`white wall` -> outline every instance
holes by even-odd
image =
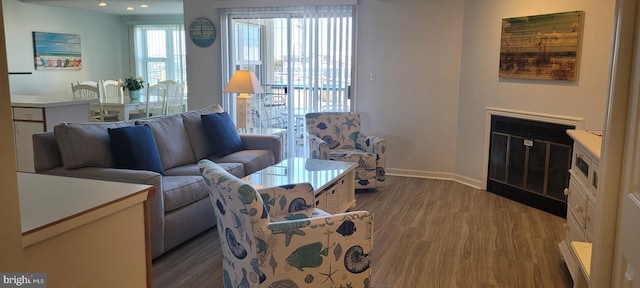
[[[32,75],[9,75],[11,94],[60,95],[71,95],[70,83],[76,81],[123,78],[123,65],[127,59],[121,59],[123,54],[123,40],[129,36],[123,32],[119,16],[108,14],[22,3],[17,0],[3,0],[4,14],[4,25],[6,33],[7,53],[8,66],[9,72],[32,72]],[[81,47],[84,67],[80,70],[34,70],[34,62],[32,36],[32,31],[76,34],[81,36]]]
[[[610,54],[614,4],[609,1],[587,0],[556,1],[548,0],[526,3],[503,0],[469,1],[457,0],[359,0],[357,11],[356,111],[362,113],[363,131],[384,136],[389,142],[387,173],[455,179],[477,186],[482,182],[485,148],[485,110],[487,106],[586,118],[586,129],[602,129]],[[4,0],[9,71],[33,71],[33,76],[10,75],[12,93],[54,93],[47,86],[59,87],[55,93],[68,93],[68,83],[82,79],[121,78],[124,70],[128,75],[127,59],[113,60],[126,57],[127,34],[117,16],[27,4],[14,0]],[[574,82],[556,81],[506,80],[498,78],[498,67],[501,18],[570,11],[585,10],[585,23],[578,80]],[[200,49],[187,39],[187,58],[190,110],[221,102],[222,89],[221,76],[220,39],[216,39],[212,46]],[[33,70],[31,31],[73,33],[82,35],[85,69],[78,71]],[[216,6],[230,1],[185,1],[184,13],[185,27],[196,17],[207,17],[215,23],[220,35],[220,28]],[[96,31],[114,31],[105,37]],[[369,81],[370,73],[375,73],[376,81]],[[336,0],[325,0],[330,4]]]
[[[455,170],[455,153],[462,30],[464,0],[445,1],[437,0],[422,1],[416,0],[383,1],[379,0],[362,0],[357,7],[358,27],[356,75],[356,111],[361,113],[363,130],[372,134],[382,135],[388,140],[387,172],[391,173],[450,178]],[[375,73],[376,81],[370,81],[370,73]]]
[[[599,130],[603,129],[608,81],[613,25],[614,1],[588,0],[556,1],[550,0],[530,1],[486,0],[484,1],[466,1],[464,12],[464,29],[462,47],[462,59],[455,164],[457,174],[480,183],[484,167],[483,156],[488,147],[484,147],[485,135],[485,115],[487,106],[585,118],[585,129]],[[514,17],[571,11],[585,11],[585,17],[583,39],[579,65],[578,80],[574,82],[562,81],[508,80],[498,78],[498,72],[501,26],[501,19]]]
[[[356,93],[356,111],[361,113],[363,131],[384,136],[388,139],[388,172],[451,178],[455,168],[455,143],[457,120],[459,75],[463,9],[463,0],[448,1],[396,0],[392,1],[372,0],[360,0],[357,7],[358,29],[356,74],[358,86]],[[200,48],[187,41],[188,81],[190,86],[189,107],[193,109],[215,103],[221,103],[220,42],[218,38],[210,48]],[[229,5],[227,1],[187,1],[184,8],[186,26],[195,17],[208,17],[219,27],[217,11],[213,8],[217,5]],[[376,73],[376,81],[369,81],[370,72]],[[251,1],[234,1],[245,4]],[[316,1],[319,5],[324,1]]]
[[[216,28],[218,34],[217,38],[211,46],[204,48],[196,46],[190,39],[187,39],[186,47],[187,53],[187,80],[189,87],[189,91],[188,106],[190,110],[201,108],[209,105],[222,103],[221,59],[220,54],[220,41],[219,37],[220,33],[219,17],[216,9],[213,8],[212,0],[207,1],[193,1],[185,2],[184,9],[184,17],[185,29],[187,30],[192,20],[199,17],[205,17],[211,20]]]

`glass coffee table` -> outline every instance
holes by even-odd
[[[284,160],[274,165],[247,176],[242,179],[257,188],[269,187],[306,182],[311,184],[315,191],[316,207],[330,213],[336,213],[345,212],[355,206],[355,175],[356,163],[326,160],[312,159],[297,157],[292,157]]]

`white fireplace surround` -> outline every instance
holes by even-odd
[[[489,154],[491,126],[491,117],[495,115],[500,116],[536,121],[558,124],[568,125],[576,127],[576,129],[583,129],[585,122],[584,118],[561,115],[549,114],[526,111],[507,109],[492,107],[486,107],[485,130],[485,136],[483,154],[483,163],[482,182],[481,186],[485,191],[487,187],[488,165],[489,161]]]

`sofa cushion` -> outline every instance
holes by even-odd
[[[191,145],[196,161],[198,161],[213,154],[213,150],[206,138],[202,124],[201,115],[206,114],[225,112],[219,104],[215,104],[198,110],[189,111],[181,114],[183,119],[184,126],[190,141]]]
[[[118,168],[153,171],[158,173],[163,174],[162,164],[154,137],[148,125],[139,125],[137,126],[132,126],[116,128],[108,128],[108,132],[110,137],[110,145],[115,167]]]
[[[230,116],[226,111],[222,113],[214,113],[201,115],[203,129],[209,144],[213,147],[214,152],[213,154],[219,157],[223,157],[227,155],[241,150],[243,147],[242,141]]]
[[[155,138],[162,163],[163,170],[187,164],[195,163],[190,143],[183,124],[182,118],[180,114],[172,115],[136,121],[136,124],[143,125],[145,124],[149,126]]]
[[[64,168],[68,169],[72,169],[84,167],[102,167],[104,168],[113,167],[113,158],[112,158],[108,128],[116,128],[120,127],[131,126],[132,123],[128,121],[121,121],[119,122],[108,122],[76,123],[62,123],[54,126],[54,133],[60,152],[60,154]]]
[[[208,196],[208,191],[206,186],[204,183],[202,176],[164,176],[162,180],[164,199],[164,211],[168,212],[190,204]]]
[[[166,170],[164,175],[171,176],[186,176],[184,175],[192,176],[196,175],[196,176],[200,175],[199,168],[197,164],[188,164],[182,166],[176,167]],[[239,178],[245,177],[246,175],[244,169],[244,165],[241,163],[216,163],[231,174]]]
[[[211,158],[212,161],[221,166],[225,163],[241,163],[244,167],[244,172],[246,176],[264,168],[276,163],[272,150],[242,150],[237,152],[230,154],[220,158]]]

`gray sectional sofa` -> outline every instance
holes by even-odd
[[[199,172],[197,162],[202,159],[210,159],[235,176],[242,177],[279,162],[281,155],[279,137],[269,135],[240,134],[243,149],[220,158],[216,156],[205,133],[200,116],[206,114],[223,112],[219,104],[201,109],[167,116],[132,121],[76,123],[63,123],[56,126],[53,132],[33,134],[34,150],[34,161],[36,173],[153,185],[156,190],[156,195],[150,199],[150,213],[152,257],[156,258],[172,248],[215,225],[214,212],[208,196],[207,189]],[[108,129],[144,124],[150,128],[157,147],[163,174],[153,171],[115,168]]]

